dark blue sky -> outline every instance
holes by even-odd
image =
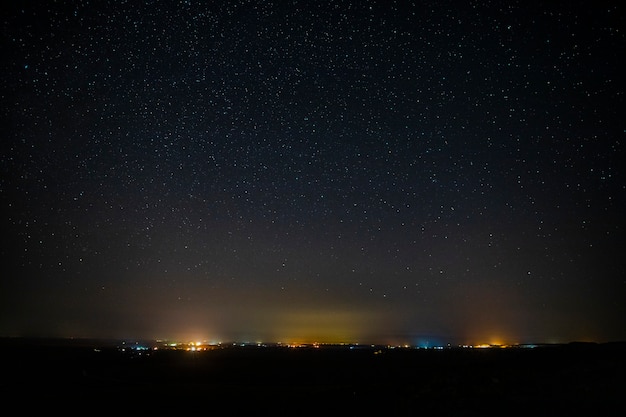
[[[624,8],[616,2],[415,2],[218,2],[42,2],[2,5],[2,74],[0,103],[3,131],[0,187],[3,275],[0,285],[0,335],[13,335],[264,340],[372,341],[535,342],[624,339],[626,272],[619,257],[624,244],[625,177],[620,163],[624,153]]]

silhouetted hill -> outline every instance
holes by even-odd
[[[388,415],[434,413],[449,415],[503,414],[507,415],[554,414],[618,415],[618,411],[625,412],[626,345],[622,343],[602,344],[572,344],[531,349],[455,349],[433,350],[330,347],[323,348],[231,347],[199,352],[172,350],[123,351],[110,343],[91,345],[83,342],[40,340],[3,340],[0,352],[4,369],[1,388],[5,406],[18,405],[22,411],[73,411],[90,414],[94,412],[153,413],[202,412],[217,410],[227,413],[254,412],[264,414],[280,412],[307,414],[331,411],[372,414],[375,409]]]

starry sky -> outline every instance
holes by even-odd
[[[626,273],[623,260],[626,181],[622,164],[626,128],[624,98],[625,8],[617,2],[431,1],[237,1],[62,1],[5,2],[2,6],[0,114],[2,129],[0,187],[1,226],[0,335],[275,341],[458,343],[609,341],[626,339]]]

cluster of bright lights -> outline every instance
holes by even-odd
[[[123,351],[129,350],[141,354],[142,351],[146,351],[162,349],[167,350],[178,350],[194,352],[211,350],[232,345],[230,343],[223,346],[221,342],[210,341],[170,342],[161,340],[157,340],[157,345],[152,347],[147,347],[138,343],[130,344],[123,343],[123,346],[119,348]],[[453,345],[449,344],[445,345],[423,346],[424,345],[417,346],[405,343],[396,345],[363,345],[378,349],[376,353],[380,353],[384,350],[395,349],[426,349],[439,350],[455,348],[472,349],[505,348],[513,348],[517,347],[532,348],[536,345],[489,343]],[[359,343],[340,343],[300,342],[288,342],[266,343],[257,341],[255,342],[233,342],[232,346],[237,347],[247,347],[249,346],[261,348],[271,346],[291,348],[318,348],[328,346],[345,346],[351,349],[360,348]]]
[[[203,351],[210,350],[216,347],[217,346],[221,345],[221,343],[216,343],[218,344],[197,341],[195,342],[189,342],[185,344],[181,344],[183,345],[185,350],[194,352],[197,351]]]
[[[159,343],[161,349],[170,350],[200,351],[209,350],[221,346],[221,342],[194,341],[186,342],[165,342],[158,340],[157,343]],[[154,350],[158,349],[158,347],[155,347]]]

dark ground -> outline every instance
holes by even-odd
[[[192,412],[196,415],[254,413],[258,415],[285,413],[304,415],[337,413],[373,415],[609,415],[626,416],[626,344],[575,344],[524,349],[450,349],[440,350],[384,349],[377,355],[376,349],[320,348],[278,348],[232,347],[204,352],[169,351],[161,350],[142,354],[122,352],[113,347],[102,347],[97,351],[87,344],[34,343],[11,339],[4,340],[0,349],[2,364],[1,395],[3,407],[17,405],[21,413],[60,411],[66,414],[168,415]]]

